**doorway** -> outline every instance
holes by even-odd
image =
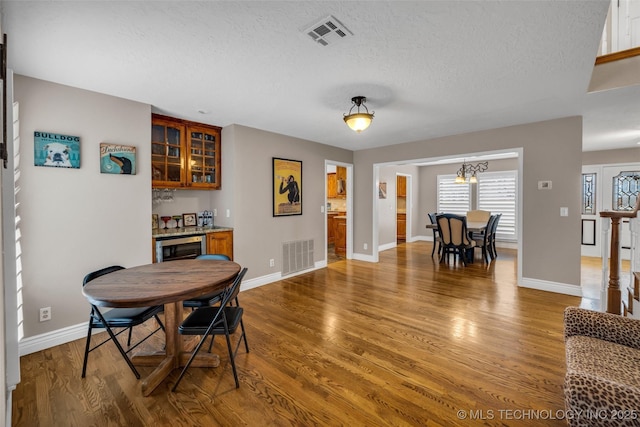
[[[328,264],[351,258],[352,249],[351,244],[352,215],[350,215],[351,211],[352,179],[352,165],[338,162],[325,161],[325,187],[326,191],[325,216],[325,235],[326,259]]]

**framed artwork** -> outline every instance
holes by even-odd
[[[159,218],[158,214],[152,214],[152,229],[157,229],[159,226]]]
[[[118,144],[100,143],[100,173],[117,174],[123,174],[136,175],[136,147]]]
[[[302,215],[302,161],[277,158],[273,158],[272,169],[272,187],[273,193],[272,204],[274,217],[297,215]]]
[[[378,188],[378,195],[379,199],[386,199],[387,197],[387,183],[385,182],[380,182]]]
[[[34,131],[34,162],[35,166],[42,166],[68,168],[80,168],[80,137],[50,133],[48,132]]]
[[[183,213],[182,216],[183,223],[183,227],[186,227],[197,226],[197,214],[195,213]]]

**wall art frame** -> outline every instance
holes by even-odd
[[[302,215],[302,161],[274,157],[272,160],[272,190],[273,194],[272,201],[272,209],[273,217],[289,216],[296,215]]]

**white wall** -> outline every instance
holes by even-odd
[[[22,140],[20,190],[17,196],[22,238],[24,334],[26,338],[88,321],[89,305],[81,293],[82,279],[88,272],[116,263],[128,267],[148,263],[151,258],[151,216],[150,131],[151,110],[148,105],[15,75],[15,98],[20,104],[20,128]],[[69,169],[34,166],[33,131],[43,131],[81,137],[81,168]],[[101,174],[99,168],[99,146],[101,142],[137,146],[137,175]],[[52,321],[39,323],[39,307],[52,308]]]

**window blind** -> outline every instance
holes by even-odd
[[[517,222],[516,224],[517,214],[516,210],[517,206],[517,171],[503,171],[499,172],[485,172],[478,175],[478,209],[490,211],[493,214],[502,213],[502,215],[496,233],[499,238],[516,240],[517,236]]]
[[[437,211],[440,212],[452,213],[465,216],[471,205],[470,198],[469,184],[456,184],[455,181],[456,175],[438,175],[438,196]]]

